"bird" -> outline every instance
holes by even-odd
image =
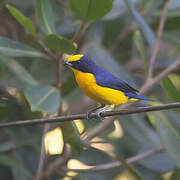
[[[94,100],[99,103],[101,105],[97,107],[89,110],[86,114],[86,118],[89,119],[90,114],[95,111],[99,109],[98,114],[98,118],[102,118],[101,114],[111,108],[118,105],[126,104],[141,101],[139,100],[151,101],[151,99],[149,99],[143,96],[139,95],[138,94],[138,90],[134,88],[124,81],[115,76],[103,68],[99,66],[89,57],[85,55],[81,54],[75,54],[77,55],[73,55],[66,60],[64,64],[65,66],[69,66],[74,73],[75,78],[78,85],[83,92],[84,93],[90,98]]]

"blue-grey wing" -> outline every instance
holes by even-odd
[[[124,81],[116,77],[110,73],[105,71],[100,70],[102,71],[96,73],[95,75],[96,81],[97,84],[103,87],[106,87],[114,89],[119,90],[126,93],[129,92],[135,93],[139,91],[138,90],[134,88],[129,85]]]

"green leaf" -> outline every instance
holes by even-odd
[[[6,6],[13,17],[22,25],[29,30],[29,31],[35,38],[36,34],[35,29],[31,20],[23,15],[21,12],[14,7],[9,5]]]
[[[3,37],[0,36],[0,52],[1,52],[6,55],[16,57],[30,57],[45,58],[49,58],[46,55],[39,51],[38,51],[35,49],[24,44],[17,41],[11,40],[7,38]]]
[[[167,77],[166,78],[162,80],[163,87],[164,87],[168,94],[170,98],[174,101],[180,101],[180,96],[179,92],[174,85],[171,80]]]
[[[145,71],[147,72],[148,70],[147,62],[147,58],[145,46],[143,37],[142,36],[140,31],[138,30],[136,30],[134,34],[134,41],[136,45],[136,46],[139,51],[144,64]]]
[[[16,159],[10,155],[2,154],[0,156],[0,164],[5,165],[9,167],[14,167],[22,171],[27,175],[28,175],[29,178],[32,178],[32,174],[26,169],[25,169],[21,163]]]
[[[170,178],[170,180],[179,180],[180,178],[180,169],[177,168],[177,170],[176,168]]]
[[[78,155],[82,152],[83,148],[82,142],[80,138],[80,135],[77,128],[76,124],[72,121],[71,123],[63,123],[61,127],[62,128],[64,140],[66,144],[70,144],[71,146],[73,155],[77,156]]]
[[[48,47],[56,52],[62,51],[60,52],[65,53],[71,54],[74,53],[76,49],[75,50],[75,46],[74,46],[72,41],[66,38],[63,38],[62,36],[54,34],[49,34],[51,35],[46,36],[44,40],[44,41],[47,46]]]
[[[179,114],[176,113],[172,111],[168,110],[168,112],[158,112],[148,113],[148,117],[149,116],[155,120],[155,125],[160,138],[162,143],[167,150],[167,151],[177,166],[180,167],[180,158],[179,154],[180,150],[180,127],[179,118]]]
[[[55,16],[53,12],[51,1],[52,0],[35,0],[36,13],[36,17],[39,24],[39,26],[42,32],[46,35],[50,34],[55,33]]]
[[[93,20],[98,19],[105,15],[107,13],[112,9],[112,6],[113,0],[78,0],[78,3],[77,0],[69,0],[69,2],[73,12],[82,18],[85,19]]]
[[[10,57],[3,55],[5,54],[0,53],[0,63],[1,63],[6,66],[7,66],[10,71],[14,74],[21,80],[28,85],[32,85],[30,86],[36,85],[38,84],[38,80],[37,82],[31,75],[23,66],[13,59],[10,58]]]
[[[49,113],[55,113],[58,109],[60,105],[60,97],[58,89],[49,85],[47,85],[39,84],[39,85],[31,87],[26,90],[25,91],[25,96],[27,99],[30,105],[32,111],[37,111]]]
[[[140,171],[138,171],[131,165],[127,163],[125,159],[124,159],[120,156],[118,154],[118,157],[117,155],[115,159],[119,160],[120,164],[121,162],[122,164],[127,171],[133,176],[133,179],[138,180],[143,180],[143,178],[141,174],[138,172]]]
[[[139,13],[134,6],[132,1],[128,0],[124,0],[124,2],[125,2],[128,9],[139,25],[140,28],[143,33],[144,36],[149,44],[149,45],[153,45],[155,41],[155,36],[153,32],[150,27]]]

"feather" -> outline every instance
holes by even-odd
[[[134,92],[134,93],[138,92],[138,90],[132,87],[124,81],[116,77],[110,73],[99,67],[96,67],[94,75],[95,75],[96,83],[101,86],[104,87],[108,87],[114,89],[119,90],[123,92]]]
[[[131,93],[125,93],[126,97],[127,95],[129,99],[133,99],[131,98],[136,99],[148,101],[154,101],[143,96],[137,95],[139,94]]]

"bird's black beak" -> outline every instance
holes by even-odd
[[[67,60],[64,64],[64,66],[68,66],[72,67],[72,63],[68,62]]]

